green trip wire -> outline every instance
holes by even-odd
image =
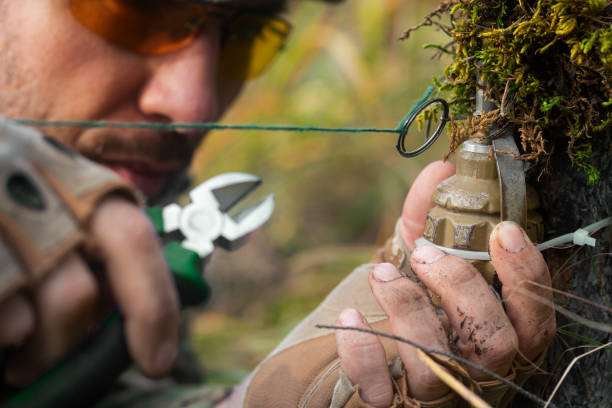
[[[38,127],[71,127],[94,128],[140,128],[160,130],[194,129],[205,130],[251,130],[274,131],[308,132],[351,133],[392,133],[397,134],[401,132],[402,125],[408,117],[410,117],[417,107],[431,96],[434,90],[433,86],[428,87],[423,96],[415,102],[410,111],[399,123],[396,128],[357,127],[332,127],[310,126],[276,125],[242,124],[196,123],[155,123],[139,122],[135,123],[125,122],[93,121],[79,120],[51,121],[28,119],[17,119],[12,121],[24,125]]]

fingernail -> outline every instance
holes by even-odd
[[[175,342],[171,341],[168,341],[161,346],[157,351],[156,358],[154,363],[156,369],[160,372],[165,372],[170,369],[175,360],[178,353],[178,348]]]
[[[360,313],[354,309],[350,308],[342,311],[339,316],[339,320],[342,326],[357,326],[361,325],[365,323]]]
[[[413,251],[412,257],[417,263],[424,264],[431,264],[435,262],[444,256],[445,256],[445,253],[439,249],[433,246],[429,245],[418,247]]]
[[[388,263],[381,263],[374,267],[373,274],[374,278],[378,281],[382,282],[386,282],[394,280],[401,277],[401,273],[397,269],[397,268],[392,265]]]
[[[495,235],[498,244],[507,251],[511,253],[517,253],[526,247],[526,242],[522,231],[517,224],[509,221],[505,221],[497,225]]]

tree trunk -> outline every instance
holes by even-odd
[[[612,215],[612,129],[608,128],[604,134],[590,140],[593,145],[592,163],[601,171],[599,184],[592,186],[588,184],[586,175],[570,165],[563,139],[555,146],[551,164],[553,172],[537,180],[537,170],[530,174],[531,184],[536,187],[540,195],[547,239],[567,233]],[[597,242],[597,247],[575,247],[565,250],[549,249],[545,254],[553,279],[553,287],[607,307],[612,308],[612,228],[608,227],[595,235]],[[612,346],[598,351],[578,361],[560,387],[552,401],[559,407],[612,407]],[[546,390],[543,395],[547,398],[572,359],[592,349],[576,347],[592,344],[604,344],[612,341],[612,334],[587,327],[558,311],[557,320],[559,331],[548,352],[546,369],[552,372],[552,376],[541,375],[532,382],[532,389]],[[610,326],[612,314],[578,300],[572,299],[562,294],[555,294],[555,303],[584,318]],[[524,401],[516,400],[514,406],[527,406]]]

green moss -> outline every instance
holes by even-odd
[[[499,126],[513,125],[519,128],[522,148],[520,159],[547,162],[553,138],[564,138],[567,145],[567,151],[575,166],[587,174],[591,184],[599,179],[599,172],[589,163],[590,139],[610,124],[612,99],[612,6],[605,0],[446,0],[427,17],[423,25],[437,25],[452,36],[453,41],[441,48],[455,57],[445,69],[443,77],[435,79],[439,92],[450,97],[453,115],[470,115],[475,109],[476,80],[477,72],[484,74],[487,80],[486,95],[500,107],[497,120]],[[459,124],[450,138],[465,138],[468,133]],[[450,24],[441,23],[443,15],[451,15]],[[460,141],[452,139],[451,146],[457,146]],[[404,38],[419,25],[405,32]],[[556,139],[554,144],[558,146],[560,141]]]

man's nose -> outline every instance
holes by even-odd
[[[219,33],[212,30],[204,30],[191,43],[184,48],[169,54],[151,58],[151,74],[144,86],[139,97],[139,107],[142,113],[157,120],[174,123],[186,123],[214,121],[220,116],[218,83],[219,45]]]

